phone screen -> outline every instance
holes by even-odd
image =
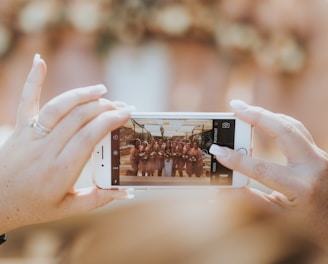
[[[111,182],[112,186],[193,186],[231,186],[233,182],[233,171],[223,166],[209,153],[209,149],[212,144],[217,144],[234,149],[235,133],[235,119],[190,119],[186,118],[176,119],[150,117],[152,118],[134,118],[129,120],[125,125],[118,129],[111,132]]]

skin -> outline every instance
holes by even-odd
[[[311,239],[317,243],[326,250],[328,250],[328,208],[327,204],[328,190],[328,155],[316,145],[307,129],[298,121],[288,116],[274,113],[259,107],[248,105],[240,100],[234,100],[230,103],[236,116],[242,120],[253,125],[255,129],[260,129],[272,138],[286,158],[286,164],[277,164],[254,157],[244,155],[228,148],[216,146],[211,147],[211,153],[216,156],[217,160],[231,169],[236,170],[265,185],[274,191],[270,194],[266,194],[246,187],[242,189],[233,191],[228,195],[237,195],[256,203],[261,204],[261,208],[286,216],[286,221],[290,221],[293,226],[298,226]]]
[[[0,148],[0,179],[1,193],[0,206],[1,210],[0,221],[0,233],[4,233],[22,226],[55,220],[91,210],[106,204],[115,199],[129,198],[127,191],[102,190],[92,187],[85,189],[74,189],[74,185],[91,154],[94,147],[108,132],[121,126],[130,116],[131,107],[119,102],[113,102],[100,98],[107,91],[103,85],[92,86],[70,90],[56,97],[47,103],[39,110],[39,103],[42,86],[46,75],[46,64],[37,54],[33,62],[33,66],[27,78],[22,94],[18,110],[16,126],[11,136]],[[37,113],[39,117],[39,122],[44,126],[51,129],[50,133],[44,136],[39,135],[30,125],[30,121]]]

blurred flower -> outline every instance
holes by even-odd
[[[281,34],[276,34],[262,46],[262,48],[257,51],[255,55],[257,61],[260,65],[264,67],[269,68],[277,72],[292,73],[296,73],[300,71],[305,65],[306,59],[306,52],[304,48],[299,41],[289,34],[279,33]]]
[[[101,25],[102,14],[100,4],[96,1],[75,1],[68,5],[66,12],[66,16],[68,21],[73,25],[76,30],[82,32],[87,33],[94,32],[100,29]]]
[[[290,73],[294,73],[300,71],[303,67],[305,63],[306,56],[304,48],[294,39],[288,38],[290,39],[286,39],[284,43],[280,46],[279,51],[279,67],[282,71]]]
[[[154,22],[162,32],[164,32],[167,34],[175,36],[180,36],[186,33],[190,28],[192,24],[191,22],[192,18],[187,8],[181,5],[177,4],[173,4],[167,6],[162,9],[157,10],[154,17],[155,21]]]
[[[25,4],[19,14],[18,21],[18,25],[19,29],[25,33],[39,33],[43,32],[51,25],[55,24],[59,20],[60,16],[60,6],[58,1],[52,0],[42,1],[44,0],[37,0],[33,1],[29,1],[26,5]]]
[[[209,8],[211,5],[204,3],[195,1],[193,4],[190,4],[191,22],[191,26],[193,33],[194,37],[198,37],[204,39],[204,40],[209,39],[214,39],[213,36],[214,30],[218,22],[218,15],[215,9]]]
[[[183,0],[177,1],[167,0],[38,0],[21,0],[13,3],[11,10],[7,10],[1,17],[5,23],[0,25],[0,55],[8,54],[13,41],[20,41],[17,32],[25,34],[36,33],[49,34],[50,38],[56,35],[59,39],[62,34],[51,34],[66,27],[81,33],[92,33],[96,39],[95,46],[98,52],[106,51],[115,43],[139,44],[152,38],[167,39],[179,39],[191,41],[198,41],[214,47],[229,61],[233,61],[237,64],[249,60],[276,72],[293,74],[301,71],[306,62],[307,56],[305,39],[301,41],[292,31],[284,28],[270,32],[263,32],[263,28],[253,23],[251,19],[246,20],[242,15],[234,16],[229,15],[229,11],[216,0]],[[250,6],[246,2],[245,8],[248,10]],[[287,32],[281,33],[281,29]]]
[[[216,40],[220,47],[234,49],[240,51],[252,52],[257,49],[260,43],[260,37],[258,33],[255,28],[251,26],[246,24],[236,23],[220,23],[216,31]]]
[[[114,39],[118,40],[119,42],[136,44],[142,41],[145,35],[146,24],[147,8],[144,1],[139,1],[135,0],[131,1],[119,1],[113,2],[113,3],[107,13],[108,18],[107,22],[108,30],[109,35],[114,36]]]

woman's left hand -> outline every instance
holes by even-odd
[[[59,219],[96,208],[116,199],[124,199],[129,197],[127,191],[101,190],[95,187],[84,190],[74,190],[74,185],[88,160],[95,145],[108,133],[124,124],[128,119],[132,108],[122,103],[108,101],[100,97],[107,91],[103,84],[70,90],[56,97],[47,103],[39,110],[39,102],[42,85],[46,74],[46,66],[44,61],[36,54],[31,72],[29,74],[24,87],[18,111],[17,122],[14,132],[0,148],[0,183],[2,187],[0,195],[1,221],[0,234],[22,226]]]

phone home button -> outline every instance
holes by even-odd
[[[243,154],[247,155],[248,153],[247,149],[245,148],[238,148],[237,151]]]

